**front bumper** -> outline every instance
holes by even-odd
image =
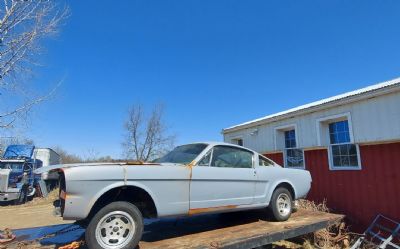
[[[1,192],[0,195],[0,202],[6,202],[16,200],[19,198],[19,194],[21,194],[17,192],[13,192],[7,193]]]

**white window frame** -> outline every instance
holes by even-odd
[[[244,147],[245,145],[244,141],[243,136],[234,136],[236,137],[231,137],[230,139],[230,143],[235,145],[239,145],[240,146],[237,142],[238,140],[242,140],[243,145],[240,145]]]
[[[360,153],[359,146],[354,140],[353,127],[352,120],[350,111],[345,113],[343,113],[322,117],[316,120],[318,145],[321,146],[327,146],[328,150],[328,156],[329,168],[331,171],[346,170],[362,170],[361,162],[361,158]],[[333,161],[333,156],[332,145],[343,145],[346,144],[354,144],[356,147],[357,154],[358,166],[349,166],[345,167],[341,166],[334,166]],[[332,144],[330,143],[329,134],[329,124],[335,122],[342,121],[347,119],[349,130],[350,142],[346,143]],[[322,140],[322,136],[325,136],[325,140],[329,140],[323,144]],[[324,129],[321,129],[323,125],[328,126]]]
[[[284,165],[282,165],[286,168],[301,169],[305,169],[305,160],[304,149],[300,147],[299,148],[299,144],[298,133],[297,124],[293,123],[295,124],[291,124],[280,126],[278,126],[274,128],[274,146],[276,151],[280,150],[282,149],[283,151],[284,161]],[[287,166],[287,150],[290,149],[297,149],[302,151],[303,161],[303,166],[295,167],[290,166],[292,167]],[[285,145],[285,141],[284,132],[289,130],[295,130],[296,147],[290,148],[286,148]],[[279,148],[278,147],[278,135],[279,131],[283,133],[283,148]]]
[[[349,143],[331,144],[329,145],[328,150],[329,168],[332,171],[345,170],[349,171],[354,170],[360,170],[362,169],[361,164],[361,159],[360,155],[359,146],[358,144],[352,143],[351,142]],[[357,158],[358,162],[358,166],[334,166],[333,161],[333,156],[332,145],[344,145],[347,144],[352,144],[356,146]]]

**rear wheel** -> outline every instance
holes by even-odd
[[[285,188],[279,188],[274,191],[274,192],[272,196],[269,208],[271,209],[273,218],[276,221],[284,221],[288,220],[291,215],[292,211],[292,197],[289,191]]]
[[[114,202],[102,208],[91,220],[86,230],[85,237],[89,249],[96,249],[100,248],[109,249],[132,249],[137,246],[142,236],[143,230],[143,221],[142,214],[136,206],[128,202]]]

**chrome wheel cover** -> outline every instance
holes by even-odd
[[[105,215],[98,223],[96,227],[95,234],[97,242],[102,248],[117,249],[122,248],[128,244],[133,238],[135,234],[135,230],[136,226],[134,221],[131,215],[126,212],[122,211],[114,211]]]
[[[290,214],[292,206],[291,208],[291,204],[292,205],[290,197],[285,193],[282,193],[278,196],[277,200],[276,205],[278,211],[280,215],[285,217],[286,216]]]

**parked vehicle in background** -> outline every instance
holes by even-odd
[[[11,145],[7,147],[2,158],[0,158],[0,202],[13,202],[17,204],[21,204],[26,202],[28,198],[33,197],[36,191],[35,187],[41,179],[42,175],[35,175],[33,171],[44,166],[49,166],[54,163],[59,163],[60,157],[54,152],[53,154],[51,149],[35,149],[35,146],[29,145]],[[49,174],[45,173],[44,175],[49,186],[54,185],[58,180],[58,174],[56,173]]]
[[[290,217],[294,200],[305,196],[311,188],[311,174],[305,170],[283,168],[274,162],[252,150],[236,145],[214,142],[190,144],[179,146],[153,163],[103,163],[77,164],[49,167],[36,170],[40,174],[48,170],[57,170],[60,174],[60,200],[55,203],[64,219],[86,221],[88,225],[85,233],[86,243],[90,249],[99,248],[130,249],[136,247],[141,238],[143,230],[143,217],[158,218],[173,216],[187,216],[200,214],[229,212],[243,210],[269,208],[275,221],[285,221]]]
[[[35,148],[34,153],[34,157],[37,163],[41,163],[42,167],[48,167],[46,166],[56,165],[61,163],[61,159],[59,155],[53,150],[50,148]],[[58,172],[44,172],[41,176],[42,180],[44,180],[49,190],[54,188],[58,183],[59,176]]]
[[[18,204],[25,203],[27,199],[35,194],[35,190],[34,185],[36,181],[33,170],[42,166],[41,165],[37,165],[35,161],[32,157],[33,153],[35,147],[30,145],[11,145],[7,147],[3,156],[0,160],[0,202],[9,202],[13,201]]]

